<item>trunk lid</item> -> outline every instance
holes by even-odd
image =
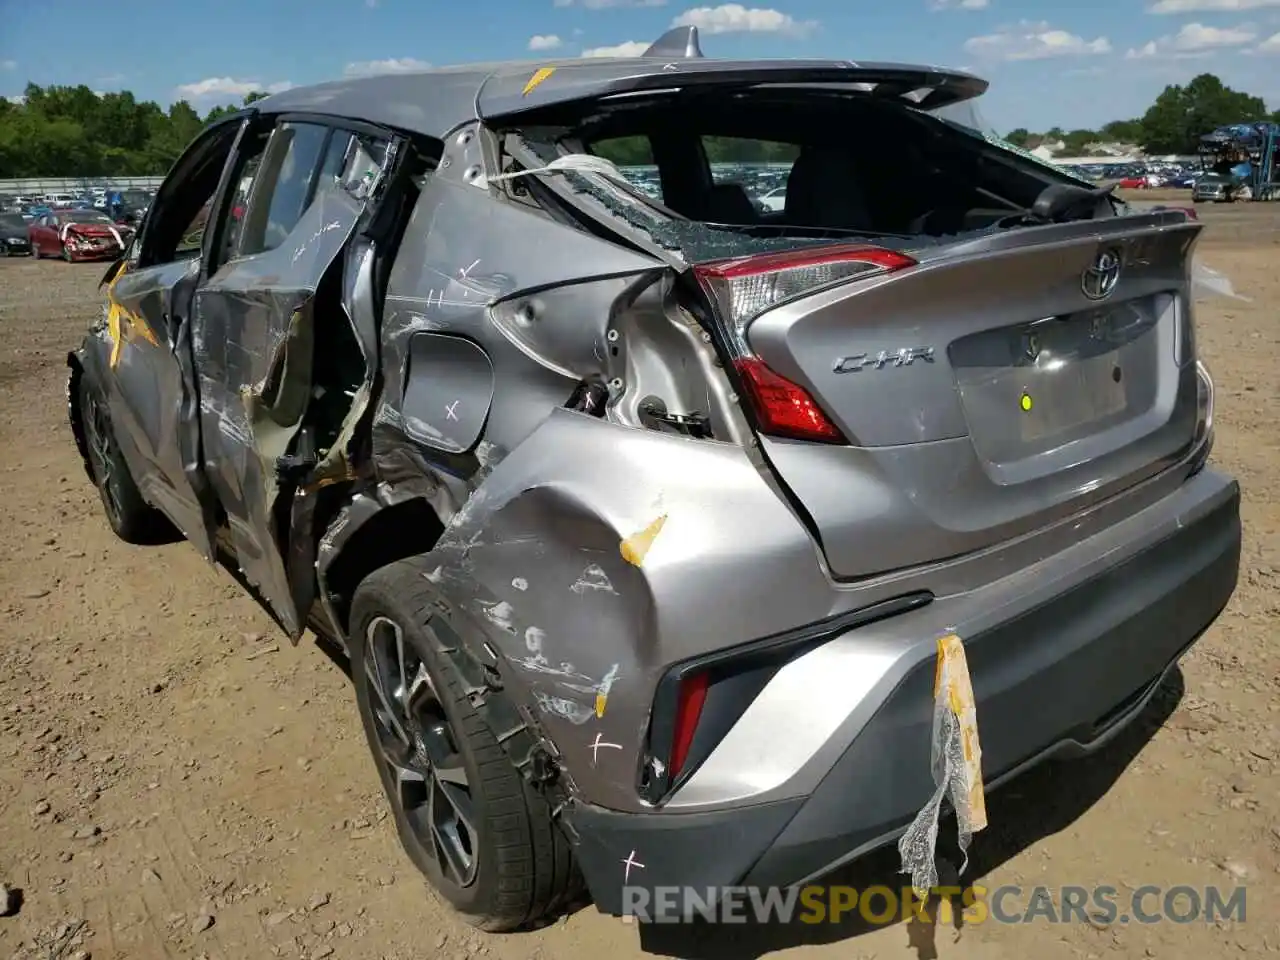
[[[1190,329],[1189,257],[1201,227],[1179,215],[1158,214],[1024,230],[936,250],[920,264],[821,289],[764,312],[745,329],[749,348],[768,368],[806,390],[848,441],[848,445],[762,437],[765,454],[817,527],[833,575],[847,579],[956,556],[1028,533],[1151,476],[1185,454],[1196,433],[1197,385]]]

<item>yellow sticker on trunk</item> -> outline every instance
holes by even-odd
[[[554,74],[556,68],[552,67],[544,67],[536,71],[531,77],[524,87],[521,95],[525,97]]]

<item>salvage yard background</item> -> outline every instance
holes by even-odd
[[[0,531],[0,882],[22,893],[20,913],[0,920],[0,957],[112,960],[181,957],[235,960],[275,957],[624,960],[651,953],[688,958],[753,957],[774,950],[805,959],[1154,957],[1190,960],[1280,951],[1280,456],[1280,203],[1199,208],[1208,226],[1198,254],[1252,301],[1210,300],[1199,307],[1199,344],[1217,383],[1217,463],[1239,477],[1244,490],[1245,553],[1236,598],[1137,726],[1093,761],[1041,768],[990,799],[990,829],[977,836],[968,881],[987,884],[1114,885],[1123,892],[1145,884],[1248,885],[1248,916],[1243,925],[1043,924],[914,930],[903,924],[869,932],[855,926],[647,933],[586,909],[540,932],[506,936],[476,935],[433,900],[399,848],[379,792],[347,680],[309,639],[293,649],[225,573],[205,566],[187,545],[132,549],[112,538],[77,458],[65,421],[64,358],[96,311],[102,266],[0,259]],[[832,882],[898,884],[891,857],[870,862]]]

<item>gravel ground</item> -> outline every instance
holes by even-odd
[[[3,452],[0,573],[0,882],[8,885],[11,916],[0,920],[0,956],[25,958],[391,958],[631,958],[649,954],[685,957],[930,958],[1156,957],[1189,960],[1280,951],[1279,657],[1275,641],[1280,612],[1280,431],[1272,418],[1280,392],[1280,203],[1198,208],[1208,226],[1199,254],[1252,301],[1205,300],[1199,311],[1201,349],[1219,386],[1217,462],[1243,483],[1246,539],[1240,586],[1228,610],[1190,655],[1140,723],[1091,762],[1040,768],[990,799],[990,829],[977,837],[966,879],[987,885],[1114,885],[1122,896],[1143,884],[1248,886],[1246,922],[1154,924],[1091,922],[927,926],[902,922],[872,930],[857,924],[644,931],[586,909],[540,931],[503,937],[474,934],[433,899],[399,849],[376,783],[346,678],[312,642],[291,647],[225,573],[205,565],[185,544],[133,549],[112,538],[78,461],[65,422],[63,359],[94,312],[101,266],[0,259],[0,448]],[[897,882],[891,861],[881,857],[837,878],[844,883]]]

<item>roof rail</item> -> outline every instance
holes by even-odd
[[[699,46],[698,30],[696,26],[684,26],[669,30],[659,38],[641,55],[645,58],[684,59],[705,58]]]

